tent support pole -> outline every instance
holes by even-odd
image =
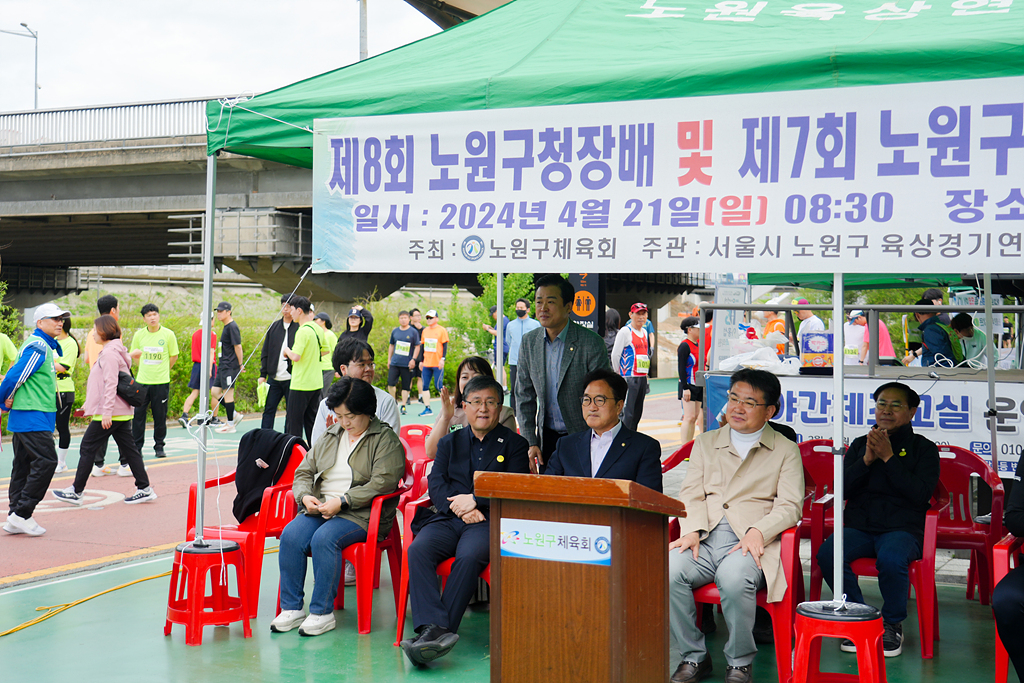
[[[845,603],[843,580],[844,554],[843,526],[844,474],[843,462],[844,456],[844,358],[839,355],[839,363],[834,363],[833,372],[834,385],[833,406],[833,418],[834,498],[834,551],[833,604],[839,606]],[[833,305],[833,351],[841,348],[844,319],[844,286],[843,273],[837,272],[834,276],[832,301]]]
[[[216,154],[207,156],[206,201],[206,209],[204,218],[203,247],[203,296],[202,313],[201,378],[210,378],[211,363],[212,289],[214,266],[214,234],[215,228],[217,163]],[[206,457],[208,424],[206,418],[209,407],[210,383],[201,383],[202,388],[199,395],[199,411],[197,469],[197,498],[195,528],[195,545],[201,547],[207,545],[202,537],[204,521]]]
[[[496,318],[495,325],[497,333],[496,337],[495,354],[495,364],[497,368],[497,379],[507,390],[507,385],[505,379],[505,368],[503,350],[505,332],[503,322],[504,318],[503,314],[504,306],[504,284],[503,282],[504,274],[500,272],[496,274]]]
[[[999,358],[998,346],[993,339],[993,322],[991,273],[985,272],[984,277],[984,301],[986,321],[986,328],[985,332],[987,343],[992,349],[986,348],[987,365],[988,407],[986,414],[990,426],[991,456],[992,466],[995,473],[999,474],[997,438],[996,402],[995,383],[995,364]]]

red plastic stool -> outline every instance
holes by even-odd
[[[182,543],[176,547],[171,575],[164,635],[170,635],[173,622],[186,625],[186,645],[201,645],[204,625],[223,625],[242,620],[244,637],[249,638],[252,634],[248,616],[248,603],[242,553],[239,544],[233,541],[210,540],[203,546],[197,546],[192,542]],[[237,596],[230,595],[228,591],[228,565],[234,565]],[[206,595],[206,582],[210,574],[210,594]]]
[[[794,655],[795,669],[792,683],[850,683],[856,681],[867,683],[885,683],[886,679],[882,639],[884,630],[880,610],[871,606],[854,603],[846,603],[843,611],[835,612],[835,604],[829,601],[801,603],[796,610],[796,645]],[[849,639],[856,645],[858,675],[823,672],[819,670],[822,636]]]

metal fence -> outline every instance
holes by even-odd
[[[19,112],[0,114],[0,145],[7,146],[89,142],[196,135],[206,135],[205,110],[207,99],[191,99],[157,102],[107,105],[69,109],[59,109]]]

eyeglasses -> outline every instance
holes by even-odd
[[[609,399],[608,397],[602,395],[598,395],[591,397],[585,395],[581,397],[581,403],[583,407],[589,406],[592,402],[597,407],[603,407]]]
[[[769,405],[766,403],[759,403],[749,400],[742,400],[734,393],[728,393],[728,403],[738,405],[751,410],[757,407],[763,407]]]
[[[905,407],[903,403],[897,401],[895,402],[887,402],[889,401],[876,401],[875,406],[876,410],[887,410],[897,412],[901,410]]]
[[[500,403],[495,399],[486,399],[484,400],[477,399],[470,401],[464,401],[469,405],[475,408],[479,408],[483,406],[492,409],[497,407]]]
[[[353,361],[348,364],[354,368],[375,368],[375,363],[372,361],[368,362],[360,361]]]

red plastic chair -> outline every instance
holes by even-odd
[[[805,492],[801,529],[801,537],[811,539],[811,566],[810,570],[811,584],[811,601],[820,600],[821,571],[817,564],[816,557],[817,551],[828,536],[832,533],[834,524],[829,506],[814,507],[813,503],[832,494],[834,478],[833,441],[828,439],[815,439],[799,443],[805,478]],[[815,514],[821,515],[822,519],[817,523],[814,518]],[[814,592],[817,585],[817,596]]]
[[[939,450],[941,470],[940,479],[950,496],[950,506],[939,519],[937,548],[971,550],[971,562],[968,575],[967,599],[974,599],[975,585],[979,587],[980,604],[989,605],[993,587],[992,558],[993,548],[1003,536],[1004,487],[999,477],[985,461],[971,451],[956,446],[940,445]],[[975,523],[972,513],[972,475],[977,475],[992,491],[991,524]]]
[[[684,461],[688,461],[693,447],[694,441],[692,440],[683,445],[668,458],[662,462],[661,468],[663,474],[673,469]]]
[[[292,490],[295,471],[307,451],[297,443],[293,447],[288,463],[277,484],[264,490],[259,512],[236,524],[203,527],[203,538],[230,540],[237,542],[241,547],[244,560],[248,597],[248,618],[255,618],[257,611],[266,538],[280,538],[283,529],[295,516],[297,509]],[[195,539],[195,530],[194,524],[198,492],[197,483],[191,483],[189,492],[186,538],[187,542]],[[205,488],[209,489],[235,482],[235,471],[221,477],[205,481]]]
[[[800,522],[796,526],[786,530],[781,537],[781,556],[787,587],[782,600],[778,602],[767,602],[767,590],[758,590],[757,595],[757,604],[771,614],[778,673],[778,680],[783,683],[788,683],[792,675],[792,655],[794,635],[794,627],[799,594],[803,593],[803,576],[799,556],[799,532]],[[693,591],[695,604],[721,604],[721,599],[716,584],[712,582]],[[697,609],[698,623],[702,612]]]
[[[406,425],[401,427],[400,432],[400,436],[407,445],[407,456],[410,461],[417,462],[426,459],[425,443],[426,437],[432,432],[432,426],[428,425]]]
[[[683,462],[689,460],[693,447],[694,441],[692,440],[682,446],[664,461],[662,463],[662,472],[663,474],[673,469]],[[677,518],[674,517],[669,520],[669,541],[676,540],[679,536],[680,526]]]
[[[1022,545],[1024,545],[1024,538],[1019,538],[1010,533],[993,547],[994,586],[998,584],[1009,572],[1011,568],[1011,558],[1016,558],[1015,566],[1020,566]],[[1006,683],[1008,678],[1009,660],[1008,654],[1002,641],[997,632],[995,642],[995,662],[996,666],[995,677],[995,683]]]
[[[940,479],[933,496],[931,509],[926,513],[922,559],[911,562],[909,566],[910,585],[916,598],[922,655],[922,659],[932,659],[935,641],[939,640],[939,629],[937,595],[935,580],[935,560],[938,524],[941,515],[947,514],[948,497]],[[858,576],[878,576],[875,558],[861,558],[851,562],[851,570]],[[816,579],[812,573],[811,601],[820,600],[822,575],[819,571]],[[832,496],[826,496],[827,500],[814,502],[815,508],[831,507],[833,500]],[[814,524],[822,524],[822,515],[815,515]],[[821,530],[815,530],[814,534],[820,534]]]

